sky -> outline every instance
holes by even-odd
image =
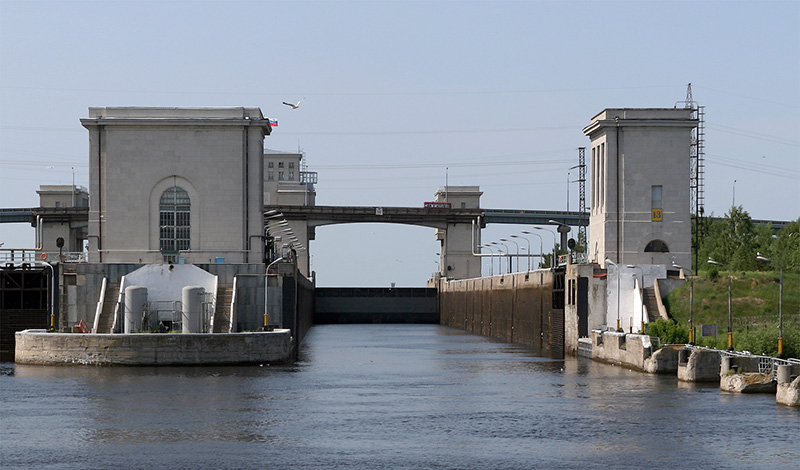
[[[578,210],[577,164],[579,147],[590,146],[582,131],[603,108],[672,107],[686,98],[687,84],[691,83],[694,100],[706,109],[705,212],[723,216],[735,202],[757,219],[797,220],[800,209],[800,2],[510,1],[283,1],[116,1],[0,1],[0,207],[37,207],[39,184],[88,184],[88,133],[79,123],[94,106],[256,106],[280,124],[264,142],[268,149],[305,152],[309,171],[318,171],[317,205],[420,206],[444,185],[480,185],[484,208]],[[320,227],[309,247],[319,286],[421,286],[437,268],[439,247],[432,229],[391,224],[352,224]],[[0,241],[5,248],[34,246],[34,230],[24,224],[1,224]],[[481,234],[486,243],[531,227],[490,224]],[[280,103],[304,100],[296,110]],[[545,252],[554,241],[544,233]]]

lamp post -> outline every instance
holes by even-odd
[[[505,238],[500,238],[500,241],[514,243],[516,247],[516,251],[517,269],[515,272],[519,272],[519,266],[518,262],[519,256],[519,245],[516,241],[507,239]],[[513,258],[512,260],[512,265],[513,263]]]
[[[557,225],[557,230],[560,235],[560,241],[561,249],[568,253],[568,241],[567,234],[570,232],[571,228],[570,226],[555,220],[551,219],[547,221],[549,223]]]
[[[540,234],[530,232],[525,230],[521,230],[521,233],[528,235],[532,235],[538,237],[540,241],[540,249],[539,254],[541,258],[543,255],[543,239]]]
[[[553,249],[553,257],[551,260],[550,267],[552,268],[554,265],[554,260],[556,251],[555,247],[556,241],[556,237],[555,233],[550,230],[546,229],[542,227],[534,226],[532,228],[550,233],[553,237],[554,242]]]
[[[783,340],[782,336],[783,326],[782,305],[783,289],[783,270],[782,265],[775,261],[767,258],[761,253],[757,251],[757,260],[776,264],[779,268],[780,272],[779,295],[779,323],[778,330],[779,328],[778,345],[778,351],[777,358],[783,358]]]
[[[611,264],[616,268],[617,274],[617,327],[616,332],[622,332],[620,321],[620,269],[618,265],[609,259],[607,257],[605,260],[607,264]]]
[[[732,292],[731,294],[732,286],[732,279],[730,270],[728,266],[722,263],[716,261],[709,257],[707,262],[710,264],[721,266],[728,270],[728,333],[727,331],[728,339],[728,351],[733,351],[732,328]]]
[[[508,248],[505,244],[497,242],[498,241],[492,241],[491,244],[493,245],[501,245],[506,249],[505,254],[507,262],[507,270],[510,275],[511,272],[511,267],[509,262],[510,258],[510,256]],[[497,248],[500,253],[503,254],[502,250],[498,246]],[[499,273],[502,274],[502,268]]]
[[[530,270],[531,264],[531,260],[530,243],[528,239],[515,234],[510,234],[510,237],[515,238],[519,238],[524,239],[527,243],[527,248],[528,252],[527,261],[528,259],[527,267],[528,273]]]
[[[632,265],[627,265],[628,268],[635,269],[639,269],[641,273],[640,288],[641,291],[640,302],[641,303],[640,308],[641,333],[644,333],[645,324],[644,317],[644,274],[642,266]],[[635,273],[634,276],[635,279]]]
[[[494,251],[492,251],[494,247],[490,244],[486,243],[488,244],[483,244],[483,247],[485,247],[489,249],[492,255],[490,258],[490,268],[491,274],[493,277],[493,265]],[[498,272],[500,272],[500,262],[498,258]]]
[[[689,304],[690,302],[690,316],[689,321],[690,325],[689,336],[689,344],[694,346],[694,335],[693,312],[693,277],[691,271],[689,271],[690,293]],[[685,269],[679,265],[678,265],[673,262],[673,267],[680,269]]]

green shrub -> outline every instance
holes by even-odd
[[[658,337],[662,344],[683,344],[688,343],[689,337],[688,328],[679,324],[675,321],[671,319],[669,320],[659,319],[654,322],[648,323],[645,327],[645,333],[648,335]]]

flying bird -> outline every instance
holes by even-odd
[[[288,106],[292,108],[292,109],[296,109],[298,108],[300,104],[305,98],[302,99],[296,103],[292,104],[293,103],[285,102],[284,100],[283,104]]]

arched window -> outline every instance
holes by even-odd
[[[649,242],[645,247],[644,252],[669,252],[668,244],[661,240],[657,239]]]
[[[190,249],[190,235],[191,231],[190,216],[190,199],[188,193],[182,188],[174,186],[162,192],[159,204],[160,246],[161,251],[167,253],[176,253],[181,250],[186,250]]]

